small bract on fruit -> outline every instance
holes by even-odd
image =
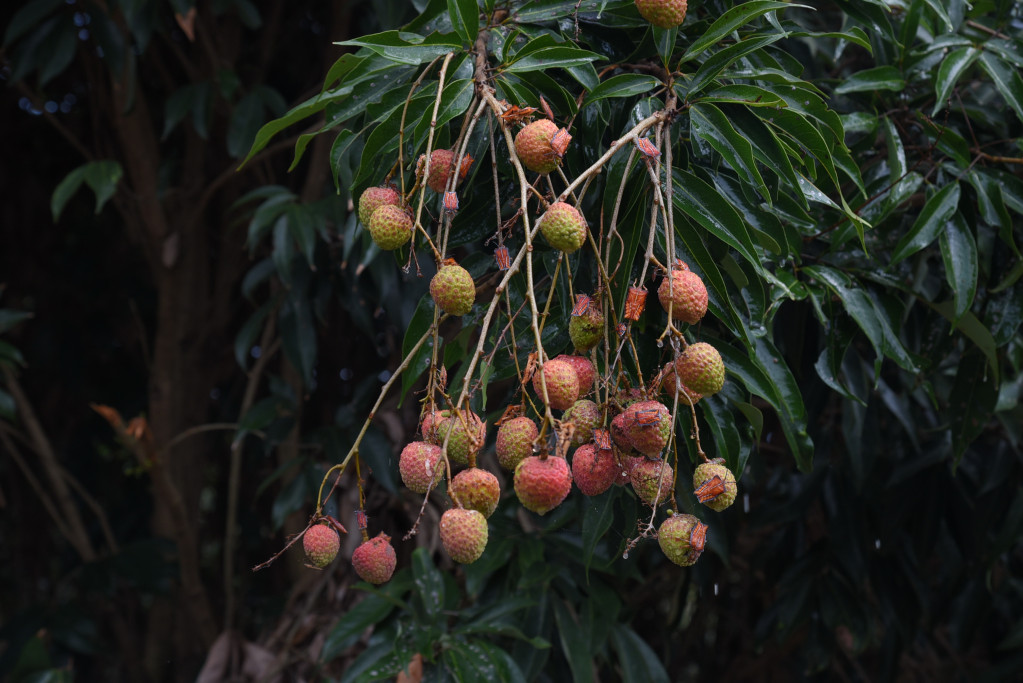
[[[657,401],[641,401],[633,404],[623,413],[627,436],[634,449],[647,456],[657,457],[666,446],[671,433],[673,422],[671,414],[667,407]]]
[[[369,220],[369,231],[374,242],[383,250],[394,250],[405,244],[411,239],[414,229],[412,218],[400,207],[396,205],[383,205],[376,209]]]
[[[471,310],[475,300],[476,291],[474,281],[468,271],[460,266],[452,263],[442,266],[430,281],[430,294],[436,305],[443,311],[451,315],[460,316],[467,314]]]
[[[396,554],[390,542],[391,538],[382,532],[376,537],[364,542],[353,552],[352,564],[360,578],[372,584],[378,585],[384,583],[390,579],[396,567]]]
[[[322,569],[332,562],[337,555],[340,545],[340,540],[336,531],[327,524],[317,524],[307,529],[303,536],[303,546],[307,559],[312,566]]]
[[[430,158],[430,171],[426,181],[427,186],[436,192],[444,192],[449,182],[452,167],[455,161],[455,153],[446,149],[437,149],[432,152]],[[455,185],[457,185],[466,177],[470,165],[463,160],[462,167]]]
[[[456,509],[445,510],[441,518],[439,526],[439,536],[445,549],[454,561],[464,564],[468,564],[477,561],[485,550],[488,540],[488,528],[487,521],[483,514],[476,510]]]
[[[526,126],[516,134],[514,143],[517,156],[523,165],[528,169],[537,173],[546,174],[552,171],[557,167],[559,159],[552,145],[553,138],[558,131],[557,125],[548,119],[541,119]]]
[[[675,366],[676,373],[683,384],[690,389],[704,396],[710,396],[721,390],[724,384],[725,372],[723,361],[718,351],[708,343],[700,342],[689,345],[676,361]]]
[[[634,0],[641,16],[655,26],[667,29],[681,25],[685,19],[687,8],[687,0]]]
[[[592,388],[596,378],[596,371],[592,363],[589,359],[582,356],[561,354],[555,359],[566,361],[570,363],[576,371],[579,388],[579,395],[583,396],[589,393]]]
[[[701,278],[684,264],[680,262],[682,267],[671,271],[670,276],[663,279],[657,291],[659,301],[666,312],[671,307],[671,315],[673,319],[682,321],[689,324],[696,324],[703,318],[706,313],[708,305],[708,292]]]
[[[359,200],[358,214],[360,222],[367,226],[369,225],[371,217],[377,208],[386,205],[400,206],[401,200],[401,196],[394,188],[388,187],[372,187],[363,192]]]
[[[568,464],[564,458],[552,456],[544,459],[538,456],[530,456],[523,460],[516,468],[514,476],[514,488],[517,496],[524,507],[542,516],[562,503],[570,492],[572,483],[572,477]]]
[[[496,453],[499,464],[507,470],[514,471],[519,462],[533,454],[533,445],[539,434],[537,426],[533,420],[523,416],[504,421],[498,429],[496,440]]]
[[[590,400],[582,399],[574,403],[562,416],[562,423],[571,422],[574,426],[574,431],[571,439],[573,444],[579,446],[588,442],[592,441],[595,428],[600,424],[601,412],[597,404]]]
[[[458,415],[453,416],[447,411],[442,411],[442,416],[436,421],[434,431],[437,444],[442,447],[447,439],[447,453],[452,465],[468,465],[470,454],[475,455],[484,444],[486,435],[486,424],[474,413],[470,411],[463,411]]]
[[[599,300],[593,299],[581,315],[571,317],[569,323],[569,334],[575,349],[579,352],[586,352],[596,346],[603,339],[604,331],[604,317]]]
[[[571,253],[579,249],[586,242],[587,230],[586,221],[576,208],[564,202],[554,202],[548,209],[540,221],[540,230],[549,244],[553,247],[566,253]]]
[[[644,459],[634,465],[630,473],[630,481],[638,497],[646,504],[655,507],[665,502],[672,492],[674,476],[673,468],[663,460],[652,460]]]
[[[555,359],[550,360],[534,373],[532,381],[534,390],[538,398],[543,399],[543,389],[542,382],[546,382],[547,397],[551,407],[560,410],[567,410],[579,397],[579,383],[578,376],[572,364],[564,360]]]
[[[399,461],[399,469],[402,480],[405,486],[412,491],[419,494],[426,494],[429,489],[434,488],[442,481],[445,468],[445,463],[442,457],[441,448],[437,445],[420,441],[410,443],[402,450]]]
[[[491,473],[476,466],[462,471],[453,477],[449,485],[449,495],[464,507],[481,512],[485,517],[489,518],[496,508],[500,498],[500,487],[497,478]]]
[[[596,496],[606,491],[615,481],[619,474],[620,468],[611,449],[599,449],[593,444],[584,444],[575,451],[572,461],[572,474],[576,485],[583,494],[589,496]]]
[[[728,468],[721,464],[713,462],[703,463],[696,468],[693,478],[693,484],[698,500],[715,511],[721,511],[732,505],[737,495],[737,484],[734,475]]]
[[[701,523],[695,516],[687,514],[677,514],[664,521],[658,530],[658,542],[663,552],[673,563],[684,567],[693,565],[698,559],[702,551],[693,547],[691,541],[694,529]]]

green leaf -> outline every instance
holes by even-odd
[[[624,683],[669,683],[669,677],[656,654],[644,640],[629,627],[623,624],[615,624],[611,634],[611,642],[617,654],[617,660],[621,670],[622,679]]]
[[[237,103],[232,112],[226,139],[228,153],[235,158],[241,158],[251,144],[263,121],[263,115],[264,105],[262,97],[257,92],[250,92]]]
[[[437,619],[444,606],[444,577],[433,563],[426,548],[417,548],[413,553],[412,561],[413,576],[419,598],[421,599],[427,615],[432,619]]]
[[[965,353],[959,362],[954,383],[949,394],[949,414],[951,418],[951,426],[953,453],[957,466],[969,446],[982,432],[991,418],[998,398],[997,377],[993,380],[988,374],[984,359],[976,353]]]
[[[972,46],[959,48],[947,54],[938,69],[935,79],[935,86],[936,102],[931,114],[932,117],[947,106],[950,93],[958,80],[979,56],[980,52]]]
[[[593,681],[593,655],[590,651],[589,644],[590,639],[589,634],[591,625],[580,622],[579,618],[570,611],[570,607],[563,600],[555,598],[552,603],[557,624],[558,635],[562,646],[562,650],[571,670],[574,683],[585,683]]]
[[[990,330],[970,312],[965,313],[957,318],[955,314],[955,308],[952,300],[939,303],[927,302],[927,305],[937,311],[953,324],[955,328],[961,332],[975,344],[986,357],[996,386],[999,382],[999,370],[996,344]]]
[[[1023,81],[1017,69],[1010,68],[1000,59],[988,52],[983,52],[980,57],[981,66],[989,75],[1007,103],[1015,112],[1018,118],[1023,122]]]
[[[21,311],[9,309],[0,309],[0,334],[6,333],[12,329],[22,321],[32,318],[34,314],[28,311]]]
[[[946,32],[951,32],[955,30],[955,26],[953,24],[946,7],[947,3],[940,0],[924,0],[942,22]]]
[[[662,28],[655,26],[651,26],[654,43],[656,46],[658,55],[661,57],[662,64],[667,68],[674,48],[676,43],[679,27],[675,26],[670,28]]]
[[[78,190],[84,181],[85,167],[81,166],[70,173],[58,184],[54,191],[51,201],[51,210],[54,222],[57,222],[65,206],[70,199]]]
[[[34,27],[57,8],[65,4],[65,0],[34,0],[20,7],[12,18],[4,34],[3,45],[8,46]]]
[[[112,197],[116,190],[116,186],[123,174],[123,169],[118,162],[110,160],[89,162],[71,172],[58,185],[51,200],[51,210],[55,223],[59,218],[70,197],[74,195],[84,182],[93,190],[96,196],[96,204],[95,213],[99,213],[107,201]]]
[[[819,280],[841,300],[843,307],[864,333],[874,350],[877,361],[874,368],[878,367],[883,356],[884,331],[871,299],[861,284],[845,274],[833,268],[821,265],[804,267],[804,274]]]
[[[693,100],[692,104],[710,102],[743,104],[754,107],[782,107],[787,106],[785,101],[775,93],[760,86],[733,84],[720,86]]]
[[[751,143],[734,129],[725,115],[717,106],[709,104],[694,104],[690,110],[691,131],[695,142],[701,139],[716,150],[746,184],[755,184],[768,204],[772,204],[771,196],[757,168],[754,158]]]
[[[858,72],[849,77],[834,90],[835,94],[845,94],[864,91],[875,92],[881,90],[900,91],[905,88],[905,80],[899,70],[892,66],[885,65]]]
[[[585,104],[590,104],[601,99],[610,98],[629,97],[648,93],[661,85],[661,81],[653,76],[640,74],[622,74],[609,78],[598,85],[585,97]]]
[[[20,350],[8,342],[0,341],[0,362],[4,361],[8,361],[13,364],[22,366],[26,365],[24,357]]]
[[[449,35],[433,33],[426,37],[415,33],[392,30],[334,44],[344,46],[355,46],[364,47],[394,62],[411,65],[418,65],[462,48],[461,43],[453,40]]]
[[[46,55],[40,68],[39,85],[44,85],[65,70],[74,57],[79,42],[78,29],[72,21],[67,20],[60,23],[58,27],[44,42],[42,46],[42,52]]]
[[[284,116],[264,124],[257,133],[248,154],[239,166],[239,169],[256,154],[263,149],[276,134],[294,124],[306,118],[323,110],[330,100],[317,95],[294,107]]]
[[[559,67],[564,68],[580,66],[603,58],[599,54],[578,48],[563,46],[555,46],[534,51],[520,58],[518,53],[512,62],[504,68],[509,72],[518,72],[541,71]]]
[[[479,29],[479,8],[476,0],[447,0],[448,13],[454,29],[467,45],[472,45]]]
[[[764,0],[756,0],[731,8],[720,16],[703,34],[700,38],[693,42],[682,57],[682,64],[723,39],[737,29],[756,17],[771,11],[796,7],[811,9],[810,7],[786,2],[776,2]]]
[[[946,185],[928,199],[909,232],[902,237],[896,245],[892,257],[891,266],[908,257],[932,243],[936,239],[946,223],[958,207],[961,192],[959,183],[955,182]]]
[[[1021,258],[1021,252],[1014,238],[1012,221],[1007,209],[1003,194],[1002,186],[999,179],[977,169],[969,171],[966,177],[976,190],[980,212],[985,222],[992,226],[998,226],[1000,237],[1010,248],[1017,257]]]
[[[728,107],[726,112],[732,125],[751,143],[754,156],[783,180],[787,182],[792,190],[799,190],[800,180],[795,171],[787,152],[773,131],[747,109],[740,107]],[[796,195],[804,207],[808,206],[803,192],[799,191]]]
[[[339,178],[340,166],[343,155],[350,147],[357,137],[353,130],[347,129],[342,129],[338,134],[330,150],[330,161],[333,181],[335,186],[336,192],[340,195],[341,189]]]
[[[402,346],[403,357],[408,355],[422,336],[428,332],[433,323],[435,309],[431,297],[427,294],[421,298],[413,315],[407,326]],[[408,391],[416,382],[429,365],[431,353],[431,345],[429,341],[422,345],[416,355],[410,362],[402,377],[402,402]]]
[[[978,258],[977,245],[974,237],[961,214],[957,212],[946,224],[940,236],[940,247],[945,266],[947,280],[954,294],[955,319],[957,320],[971,307],[977,288],[978,272]]]
[[[752,240],[740,215],[728,202],[723,199],[718,191],[693,174],[686,171],[676,170],[673,186],[675,207],[695,220],[717,237],[734,248],[748,261],[756,267],[762,266],[754,247]]]
[[[715,78],[724,70],[745,56],[783,38],[783,34],[774,34],[770,35],[756,35],[738,42],[715,53],[702,64],[686,87],[685,98],[689,98],[715,82]]]
[[[597,496],[591,497],[587,496],[582,499],[583,510],[582,529],[583,561],[585,568],[589,568],[593,558],[593,554],[597,544],[610,527],[614,520],[613,489]]]

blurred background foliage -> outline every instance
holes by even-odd
[[[1023,160],[1023,18],[1018,3],[848,0],[814,4],[693,2],[680,30],[650,30],[629,1],[251,2],[247,0],[37,0],[3,6],[3,248],[0,252],[0,525],[0,679],[17,681],[370,680],[422,661],[428,680],[1014,680],[1023,666],[1023,490],[1020,486]],[[304,526],[324,470],[344,457],[386,380],[433,317],[424,295],[433,264],[425,251],[411,267],[374,247],[351,210],[353,198],[382,180],[396,160],[401,115],[412,81],[425,77],[409,105],[402,151],[407,173],[423,149],[438,83],[433,57],[467,50],[484,24],[475,9],[498,25],[487,31],[499,98],[538,107],[541,93],[575,135],[563,167],[574,178],[636,122],[675,97],[673,202],[679,252],[709,284],[712,313],[696,333],[720,346],[730,372],[726,390],[699,410],[706,442],[741,474],[739,503],[710,517],[709,551],[691,571],[670,565],[649,542],[620,557],[642,508],[626,489],[587,501],[577,494],[542,522],[505,503],[491,521],[491,543],[479,563],[455,571],[431,530],[443,503],[431,505],[415,542],[398,542],[399,573],[379,590],[360,584],[344,559],[328,573],[305,570],[296,550],[266,571],[250,573]],[[419,511],[419,500],[398,488],[397,453],[417,432],[420,361],[378,412],[363,443],[370,523],[401,540]],[[496,282],[488,237],[516,208],[490,196],[489,129],[480,125],[468,148],[476,160],[450,242],[486,302]],[[643,165],[628,168],[620,154],[594,184],[583,206],[592,227],[609,218],[623,177],[628,190],[619,219],[629,265],[645,234],[650,193]],[[448,69],[436,146],[450,146],[472,101],[475,62],[458,55]],[[512,361],[498,353],[473,408],[495,419],[514,386]],[[482,312],[443,329],[445,362],[455,385]],[[653,303],[635,333],[649,368],[667,359],[654,343],[663,316]],[[552,355],[567,345],[567,290],[554,300],[543,341]],[[353,529],[357,498],[349,485],[327,510]],[[499,174],[511,179],[503,142],[496,140]],[[536,257],[550,273],[556,255],[541,246]],[[573,262],[578,282],[593,281],[592,268]],[[664,91],[664,62],[681,71]]]

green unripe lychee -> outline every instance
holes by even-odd
[[[662,369],[660,374],[661,380],[660,386],[661,392],[673,398],[675,393],[679,393],[678,401],[680,406],[687,407],[691,404],[696,404],[703,396],[685,386],[676,376],[674,363],[670,363]]]
[[[476,466],[462,471],[453,477],[449,485],[449,495],[460,503],[464,508],[476,510],[482,513],[485,517],[489,518],[496,508],[500,498],[500,487],[497,478],[491,473]]]
[[[575,402],[562,416],[562,423],[574,423],[574,430],[571,441],[575,445],[580,446],[593,440],[594,431],[599,424],[602,416],[599,407],[592,401],[584,399]]]
[[[701,502],[716,511],[721,511],[732,505],[737,495],[737,484],[734,474],[722,464],[711,462],[700,464],[696,469],[693,478],[693,485],[695,490],[700,491],[702,487],[708,497]]]
[[[577,250],[585,243],[587,234],[587,226],[584,218],[575,207],[563,202],[554,202],[548,209],[540,221],[540,230],[549,244],[553,247],[566,253],[571,253]]]
[[[449,509],[443,513],[439,526],[439,535],[443,546],[454,561],[464,564],[475,562],[483,553],[486,547],[488,539],[488,528],[487,521],[483,514],[476,510],[458,509]]]
[[[472,277],[466,269],[452,263],[442,266],[430,281],[430,293],[436,305],[443,311],[451,315],[460,316],[465,315],[471,310],[475,300],[476,291]]]
[[[568,463],[564,458],[553,456],[543,459],[537,456],[530,456],[523,460],[515,469],[513,485],[517,496],[524,507],[542,516],[559,505],[567,496],[571,489],[572,478]]]
[[[360,197],[359,201],[358,214],[360,222],[367,226],[369,225],[371,218],[376,209],[385,205],[389,205],[400,206],[401,200],[400,194],[394,189],[390,187],[371,187],[364,192]]]
[[[460,415],[453,416],[449,414],[445,415],[436,420],[434,428],[436,443],[442,447],[447,439],[447,453],[452,465],[468,465],[470,454],[474,455],[479,452],[485,441],[486,431],[486,424],[474,413],[470,411],[461,411]],[[450,438],[447,436],[450,430]]]
[[[604,318],[601,307],[597,301],[593,300],[582,315],[571,317],[569,323],[569,335],[576,350],[580,352],[588,351],[600,343],[604,334]]]
[[[516,417],[502,423],[498,430],[496,440],[496,453],[499,464],[507,470],[514,471],[519,462],[533,454],[533,444],[539,434],[538,429],[534,421],[527,417]]]
[[[327,524],[317,524],[307,529],[303,536],[303,547],[307,558],[312,566],[318,568],[324,568],[334,560],[340,547],[340,540],[336,531]]]
[[[572,464],[572,474],[575,484],[584,495],[589,496],[599,495],[607,490],[615,481],[619,474],[620,468],[611,449],[601,450],[591,443],[580,446],[573,455]]]
[[[414,226],[413,221],[403,209],[396,205],[382,205],[374,211],[369,222],[370,235],[379,248],[387,251],[396,249],[407,243],[412,237]]]
[[[677,374],[683,385],[704,396],[709,396],[715,394],[723,388],[725,373],[723,361],[718,351],[708,343],[699,342],[691,345],[676,359],[675,367]]]
[[[514,141],[516,153],[522,164],[530,170],[537,173],[546,174],[554,170],[558,164],[558,158],[551,143],[558,130],[557,125],[548,119],[543,119],[531,123],[518,132]]]
[[[667,29],[681,25],[685,19],[687,8],[687,0],[634,0],[641,16],[655,26]]]
[[[649,460],[645,458],[633,466],[630,473],[630,481],[634,490],[639,498],[646,504],[655,507],[667,501],[673,489],[674,473],[672,467],[663,460]]]
[[[405,486],[412,491],[419,494],[425,494],[429,489],[434,488],[442,481],[445,467],[440,446],[430,443],[418,441],[410,443],[402,450],[399,461],[399,469],[402,480]]]
[[[673,563],[684,567],[693,565],[697,560],[702,552],[691,547],[690,539],[693,531],[700,522],[695,516],[687,514],[680,514],[669,518],[662,523],[658,530],[658,542],[663,552]]]
[[[666,312],[670,304],[672,318],[691,324],[697,324],[706,313],[708,305],[708,292],[700,276],[690,270],[682,263],[683,268],[671,270],[670,276],[663,279],[657,291],[659,300]]]
[[[377,537],[366,541],[356,548],[352,557],[352,564],[360,578],[372,584],[378,585],[387,582],[392,576],[396,566],[396,554],[390,542],[390,537],[381,532]]]

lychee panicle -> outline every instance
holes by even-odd
[[[306,556],[309,562],[313,567],[322,569],[331,563],[337,555],[340,547],[340,539],[336,531],[330,525],[325,524],[315,524],[305,531],[302,540]]]
[[[530,456],[519,463],[514,474],[514,488],[517,496],[524,507],[542,516],[562,503],[570,492],[572,483],[570,467],[564,458],[553,456],[544,459],[537,456]]]
[[[390,542],[391,538],[382,532],[374,538],[363,542],[353,553],[352,564],[360,578],[372,584],[378,585],[387,582],[392,576],[396,566],[396,553]]]
[[[688,514],[677,514],[664,521],[658,529],[658,543],[665,555],[675,564],[685,567],[695,564],[702,552],[693,547],[691,541],[694,529],[701,523],[695,516]]]
[[[547,361],[542,368],[534,372],[532,381],[534,390],[538,398],[543,399],[543,390],[542,381],[546,382],[547,397],[551,407],[560,410],[567,410],[579,397],[579,383],[578,376],[572,364],[566,361],[554,358]]]
[[[442,544],[453,560],[459,563],[468,564],[477,561],[485,550],[488,539],[488,526],[487,521],[483,514],[476,510],[454,508],[444,512],[441,518],[439,526],[439,533]]]
[[[364,225],[368,227],[371,218],[376,209],[381,206],[388,205],[400,206],[401,200],[400,194],[394,188],[382,186],[368,188],[360,197],[359,201],[358,214],[360,222]]]
[[[619,474],[620,468],[611,449],[600,450],[593,444],[585,444],[576,449],[572,461],[572,474],[575,484],[584,495],[589,496],[599,495],[607,490],[615,481]]]
[[[521,416],[504,421],[498,429],[496,440],[496,453],[499,464],[504,468],[510,471],[514,471],[519,462],[533,454],[533,445],[539,434],[538,429],[534,421],[527,417]]]
[[[500,497],[500,487],[497,477],[492,473],[478,467],[474,467],[462,471],[453,477],[449,485],[449,495],[465,508],[476,510],[482,513],[485,517],[489,518],[497,507]]]

